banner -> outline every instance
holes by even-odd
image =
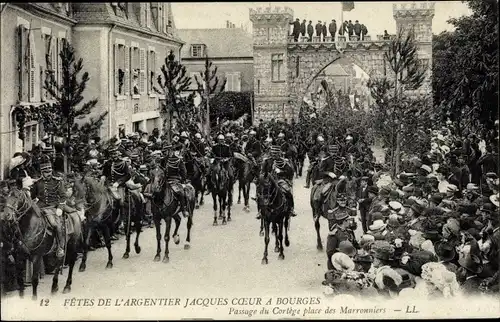
[[[342,2],[342,11],[350,11],[354,9],[354,2]]]

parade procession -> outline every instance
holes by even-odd
[[[18,298],[45,306],[53,296],[64,294],[64,306],[79,298],[113,295],[165,298],[161,305],[194,305],[166,297],[226,296],[226,290],[239,294],[290,294],[283,303],[295,304],[292,294],[303,293],[318,299],[456,299],[471,296],[499,299],[500,257],[498,69],[498,2],[471,0],[462,4],[469,14],[451,20],[454,30],[439,33],[431,27],[444,3],[391,4],[389,10],[397,28],[372,26],[369,19],[356,15],[357,6],[376,4],[347,2],[332,3],[331,17],[319,10],[315,16],[297,9],[309,4],[294,3],[293,9],[277,7],[249,9],[253,35],[229,23],[219,30],[219,45],[201,29],[195,33],[175,26],[175,3],[2,3],[2,77],[1,126],[0,257],[2,301]],[[251,49],[250,81],[242,64],[229,71],[244,54],[225,51]],[[481,55],[455,44],[466,36]],[[8,69],[6,46],[21,54]],[[272,312],[283,317],[295,316],[294,305]],[[114,25],[99,29],[97,10]],[[331,21],[329,29],[319,21],[314,35],[311,20]],[[264,304],[240,299],[236,304],[257,305]],[[406,28],[410,20],[418,29]],[[232,307],[228,315],[240,314]]]

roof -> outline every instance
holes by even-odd
[[[346,72],[346,70],[339,64],[333,64],[327,67],[326,67],[324,71],[326,75],[339,76],[349,76],[350,74]]]
[[[208,56],[214,58],[253,57],[253,36],[241,28],[220,28],[218,29],[178,29],[177,34],[181,40],[186,43],[181,50],[182,57],[187,58],[191,57],[191,45],[196,44],[202,44],[206,45]]]

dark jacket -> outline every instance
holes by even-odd
[[[333,22],[329,24],[329,30],[330,34],[335,34],[337,30],[337,26],[335,22]]]
[[[322,24],[318,23],[317,23],[315,27],[316,32],[317,34],[321,34],[322,32]]]
[[[300,33],[300,31],[301,25],[299,21],[295,21],[292,23],[290,24],[293,24],[293,35],[299,35]]]
[[[353,27],[354,31],[356,34],[360,34],[362,29],[360,24],[359,23],[355,23]]]
[[[307,27],[307,31],[308,35],[310,35],[314,34],[314,28],[312,24],[308,24]]]
[[[325,23],[322,27],[322,31],[323,35],[325,35],[326,37],[327,33],[327,27]]]
[[[300,31],[303,37],[304,35],[305,37],[306,31],[306,25],[304,21],[303,23],[301,23],[300,27]]]

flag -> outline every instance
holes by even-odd
[[[342,11],[350,11],[354,9],[354,2],[342,2]]]

